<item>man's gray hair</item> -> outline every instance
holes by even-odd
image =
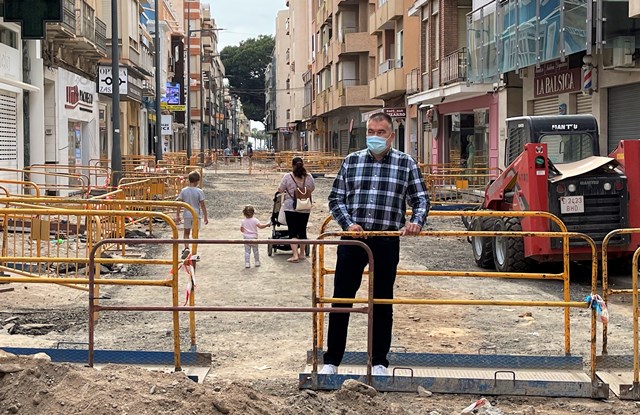
[[[393,121],[391,117],[387,114],[383,112],[376,112],[369,117],[368,121],[387,121],[391,129],[393,129]]]

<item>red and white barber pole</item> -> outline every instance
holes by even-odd
[[[591,95],[597,88],[597,70],[591,63],[591,57],[587,55],[583,58],[584,64],[582,67],[582,90],[583,94],[587,95]]]

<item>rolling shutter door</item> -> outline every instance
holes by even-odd
[[[349,134],[348,130],[340,130],[340,145],[341,155],[346,156],[349,152]]]
[[[576,99],[576,114],[592,114],[592,96],[583,94],[577,94]]]
[[[640,119],[640,105],[638,105],[638,97],[640,97],[640,84],[632,84],[618,87],[609,88],[608,95],[608,152],[613,151],[621,140],[626,139],[640,139],[640,129],[638,129],[638,119]]]
[[[533,109],[534,115],[558,115],[558,98],[556,95],[551,97],[541,98],[534,101],[533,104]]]
[[[0,91],[0,167],[14,169],[18,168],[17,135],[17,95],[9,92]],[[17,173],[4,172],[0,174],[0,178],[14,180],[18,179]],[[17,193],[17,186],[9,184],[5,186],[13,193]]]

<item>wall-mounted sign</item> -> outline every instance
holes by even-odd
[[[393,118],[406,118],[406,108],[402,107],[400,108],[383,108],[383,112]]]
[[[90,91],[80,88],[78,85],[66,86],[66,96],[65,109],[74,109],[78,108],[79,110],[89,112],[93,112],[93,107],[94,93]]]
[[[172,125],[172,115],[162,115],[161,118],[161,135],[171,135],[173,134]]]
[[[182,112],[186,111],[186,105],[169,105],[169,104],[165,102],[161,102],[161,110],[174,111],[182,111]]]
[[[98,70],[99,74],[98,92],[104,94],[109,94],[113,93],[113,88],[114,80],[112,74],[112,68],[108,66],[99,66]],[[128,92],[128,69],[124,67],[119,67],[119,79],[115,81],[119,86],[119,90],[120,94],[126,95]]]
[[[166,93],[161,99],[161,103],[165,103],[169,105],[180,105],[180,97],[182,93],[181,86],[179,83],[166,82]]]
[[[580,91],[582,84],[582,77],[581,68],[570,68],[567,62],[554,61],[546,63],[536,69],[534,79],[534,97],[540,97],[556,95],[563,93]]]

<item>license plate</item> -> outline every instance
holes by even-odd
[[[584,196],[564,196],[560,198],[560,203],[561,213],[563,214],[584,213]]]

